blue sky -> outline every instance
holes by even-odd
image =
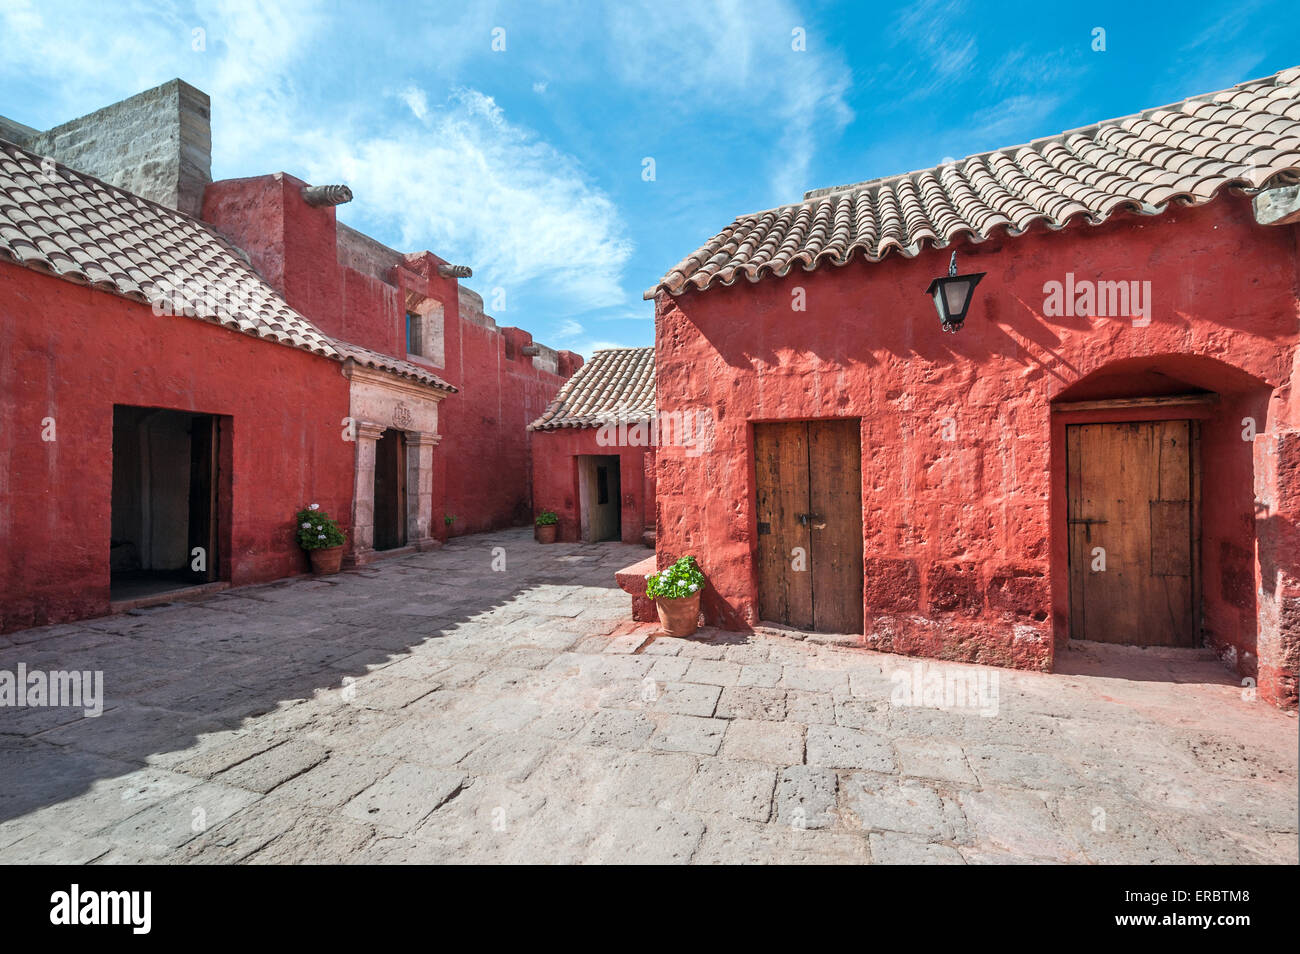
[[[286,171],[318,183],[346,181],[357,198],[339,211],[341,220],[403,250],[429,249],[476,272],[467,284],[483,294],[498,322],[526,327],[540,342],[589,354],[593,347],[652,343],[652,308],[640,295],[666,270],[738,215],[799,200],[805,190],[909,171],[1204,93],[1300,63],[1294,2],[1001,4],[949,1],[890,6],[863,3],[691,2],[386,4],[222,2],[77,4],[7,0],[0,6],[0,115],[44,129],[179,75],[207,92],[213,100],[214,178]],[[1095,28],[1104,30],[1105,51],[1093,50]]]

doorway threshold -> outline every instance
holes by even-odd
[[[132,610],[162,605],[173,602],[199,599],[230,588],[230,581],[215,581],[210,583],[193,585],[184,585],[161,589],[156,592],[110,601],[110,613],[117,614],[128,612]]]
[[[415,544],[408,544],[398,547],[380,550],[370,550],[354,554],[349,558],[345,558],[344,567],[358,567],[393,558],[413,555],[421,551]]]

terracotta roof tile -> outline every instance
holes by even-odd
[[[591,361],[580,368],[564,385],[540,417],[529,426],[530,430],[589,427],[622,422],[632,423],[651,420],[655,413],[655,388],[654,347],[604,349],[595,351]]]
[[[414,363],[336,339],[333,343],[343,358],[353,360],[366,367],[386,371],[448,393],[455,393],[459,390],[427,369]]]
[[[789,274],[796,266],[810,272],[825,263],[845,265],[856,257],[874,263],[894,252],[913,258],[928,245],[941,248],[960,240],[983,241],[999,230],[1018,236],[1038,224],[1060,230],[1076,219],[1099,225],[1118,211],[1158,214],[1171,203],[1203,204],[1230,187],[1258,189],[1270,182],[1300,180],[1300,66],[1269,77],[1179,103],[910,174],[808,193],[800,203],[742,216],[669,271],[644,297],[683,291]]]
[[[331,358],[341,358],[332,340],[291,307],[265,283],[233,247],[205,223],[63,166],[48,161],[11,143],[0,141],[0,258],[147,304],[167,298],[167,288],[240,289],[237,308],[216,308],[202,294],[184,311],[186,315]]]

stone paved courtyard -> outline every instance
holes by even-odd
[[[805,862],[862,863],[1133,862],[1296,863],[1297,719],[1245,698],[1228,672],[1202,654],[1087,646],[1059,658],[1056,675],[923,663],[923,673],[997,676],[996,713],[897,704],[895,670],[915,674],[918,661],[780,635],[703,631],[696,640],[653,638],[655,627],[628,623],[628,596],[613,586],[613,573],[648,552],[622,544],[538,546],[526,530],[459,538],[440,551],[390,561],[323,580],[302,579],[226,592],[210,599],[0,637],[0,670],[104,670],[106,704],[101,718],[56,708],[0,709],[0,862]]]

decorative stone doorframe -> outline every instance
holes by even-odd
[[[433,451],[442,438],[437,434],[408,432],[406,436],[407,456],[407,535],[408,545],[414,545],[417,550],[425,550],[439,547],[442,543],[432,536],[433,486]]]
[[[442,544],[431,533],[433,514],[433,452],[441,438],[437,431],[437,404],[442,398],[442,392],[420,386],[400,377],[349,363],[344,372],[351,380],[351,428],[356,443],[355,458],[350,565],[363,565],[380,557],[436,548]],[[406,443],[406,546],[393,550],[375,551],[374,546],[374,510],[376,443],[387,429],[402,432]]]

